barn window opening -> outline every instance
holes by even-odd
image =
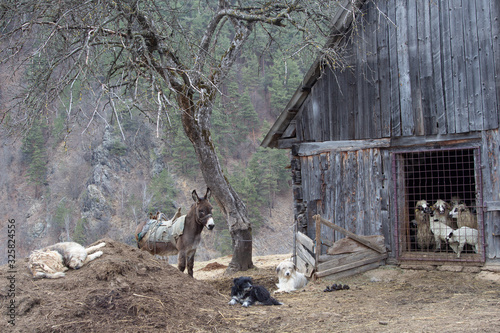
[[[479,148],[468,148],[464,149],[447,149],[403,152],[393,153],[393,178],[395,182],[395,198],[398,259],[406,260],[484,261],[482,200]]]

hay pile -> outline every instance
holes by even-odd
[[[102,250],[104,255],[77,270],[69,270],[64,278],[52,280],[48,279],[34,280],[27,268],[27,259],[18,260],[15,278],[15,299],[16,309],[15,326],[7,329],[17,332],[119,332],[135,332],[196,330],[202,328],[207,331],[225,326],[219,309],[227,304],[227,297],[220,294],[212,285],[191,278],[165,262],[157,259],[148,253],[119,242],[106,238],[95,243],[103,241],[108,244]],[[2,309],[2,325],[8,322],[6,310],[12,298],[8,297],[9,287],[3,283],[0,292],[0,305]],[[4,282],[8,276],[8,267],[5,265],[0,268],[0,277]]]

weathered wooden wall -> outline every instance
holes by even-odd
[[[339,226],[358,235],[381,235],[385,237],[387,247],[392,248],[392,234],[393,230],[389,218],[390,197],[389,184],[390,163],[384,163],[384,160],[391,160],[388,151],[382,151],[378,148],[355,150],[350,150],[343,148],[339,150],[332,150],[328,152],[310,156],[299,156],[302,176],[300,185],[303,190],[302,201],[307,203],[308,227],[304,231],[310,238],[315,239],[315,223],[311,216],[319,214],[326,220],[333,221]],[[332,229],[322,226],[324,238],[333,241],[346,237],[341,234],[332,235]]]
[[[347,49],[346,58],[350,65],[346,71],[326,71],[313,87],[311,93],[296,118],[297,128],[297,137],[300,142],[387,138],[406,136],[462,133],[499,128],[498,106],[500,95],[500,2],[491,0],[407,0],[379,0],[374,2],[368,1],[362,9],[365,15],[358,17]]]
[[[487,244],[486,252],[487,258],[495,258],[500,259],[500,162],[500,134],[498,130],[492,130],[483,132],[481,153],[482,152],[481,160],[483,189],[482,193],[484,206],[485,244]]]
[[[393,181],[391,173],[391,152],[403,146],[439,147],[443,137],[466,141],[472,138],[480,145],[486,258],[500,258],[500,140],[499,136],[500,74],[500,0],[378,0],[375,5],[370,1],[362,8],[365,15],[359,18],[346,56],[351,65],[347,71],[326,71],[315,84],[291,125],[296,127],[296,145],[292,169],[296,169],[294,180],[294,195],[297,207],[307,206],[303,231],[313,238],[315,229],[313,215],[320,214],[326,219],[352,232],[362,235],[384,235],[388,247],[394,257],[395,243],[393,193]],[[342,235],[324,235],[336,241]],[[372,141],[382,141],[379,147],[373,147]],[[348,142],[361,144],[348,148]],[[334,142],[344,142],[330,149]]]

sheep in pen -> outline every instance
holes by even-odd
[[[402,256],[411,255],[409,259],[424,260],[479,260],[477,254],[481,253],[481,227],[479,215],[481,211],[479,202],[481,187],[477,179],[477,169],[475,155],[475,149],[457,149],[455,150],[441,150],[418,152],[400,153],[400,160],[405,162],[398,165],[405,171],[396,173],[397,184],[405,187],[399,191],[405,195],[397,198],[410,207],[408,214],[399,216],[400,225],[399,232],[402,243],[400,249]],[[470,229],[460,229],[465,227]]]

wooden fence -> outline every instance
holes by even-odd
[[[316,222],[316,234],[315,241],[311,240],[308,236],[298,231],[296,233],[296,245],[297,265],[306,275],[315,279],[327,276],[344,277],[366,271],[382,265],[387,257],[387,252],[384,246],[384,236],[359,236],[322,218],[320,215],[315,215],[314,218]],[[347,245],[344,246],[347,242],[342,243],[339,250],[339,246],[333,251],[334,245],[330,240],[322,240],[321,225],[324,225],[347,236],[349,240],[353,240],[355,244]],[[322,248],[325,245],[333,250],[328,253],[322,254]]]

